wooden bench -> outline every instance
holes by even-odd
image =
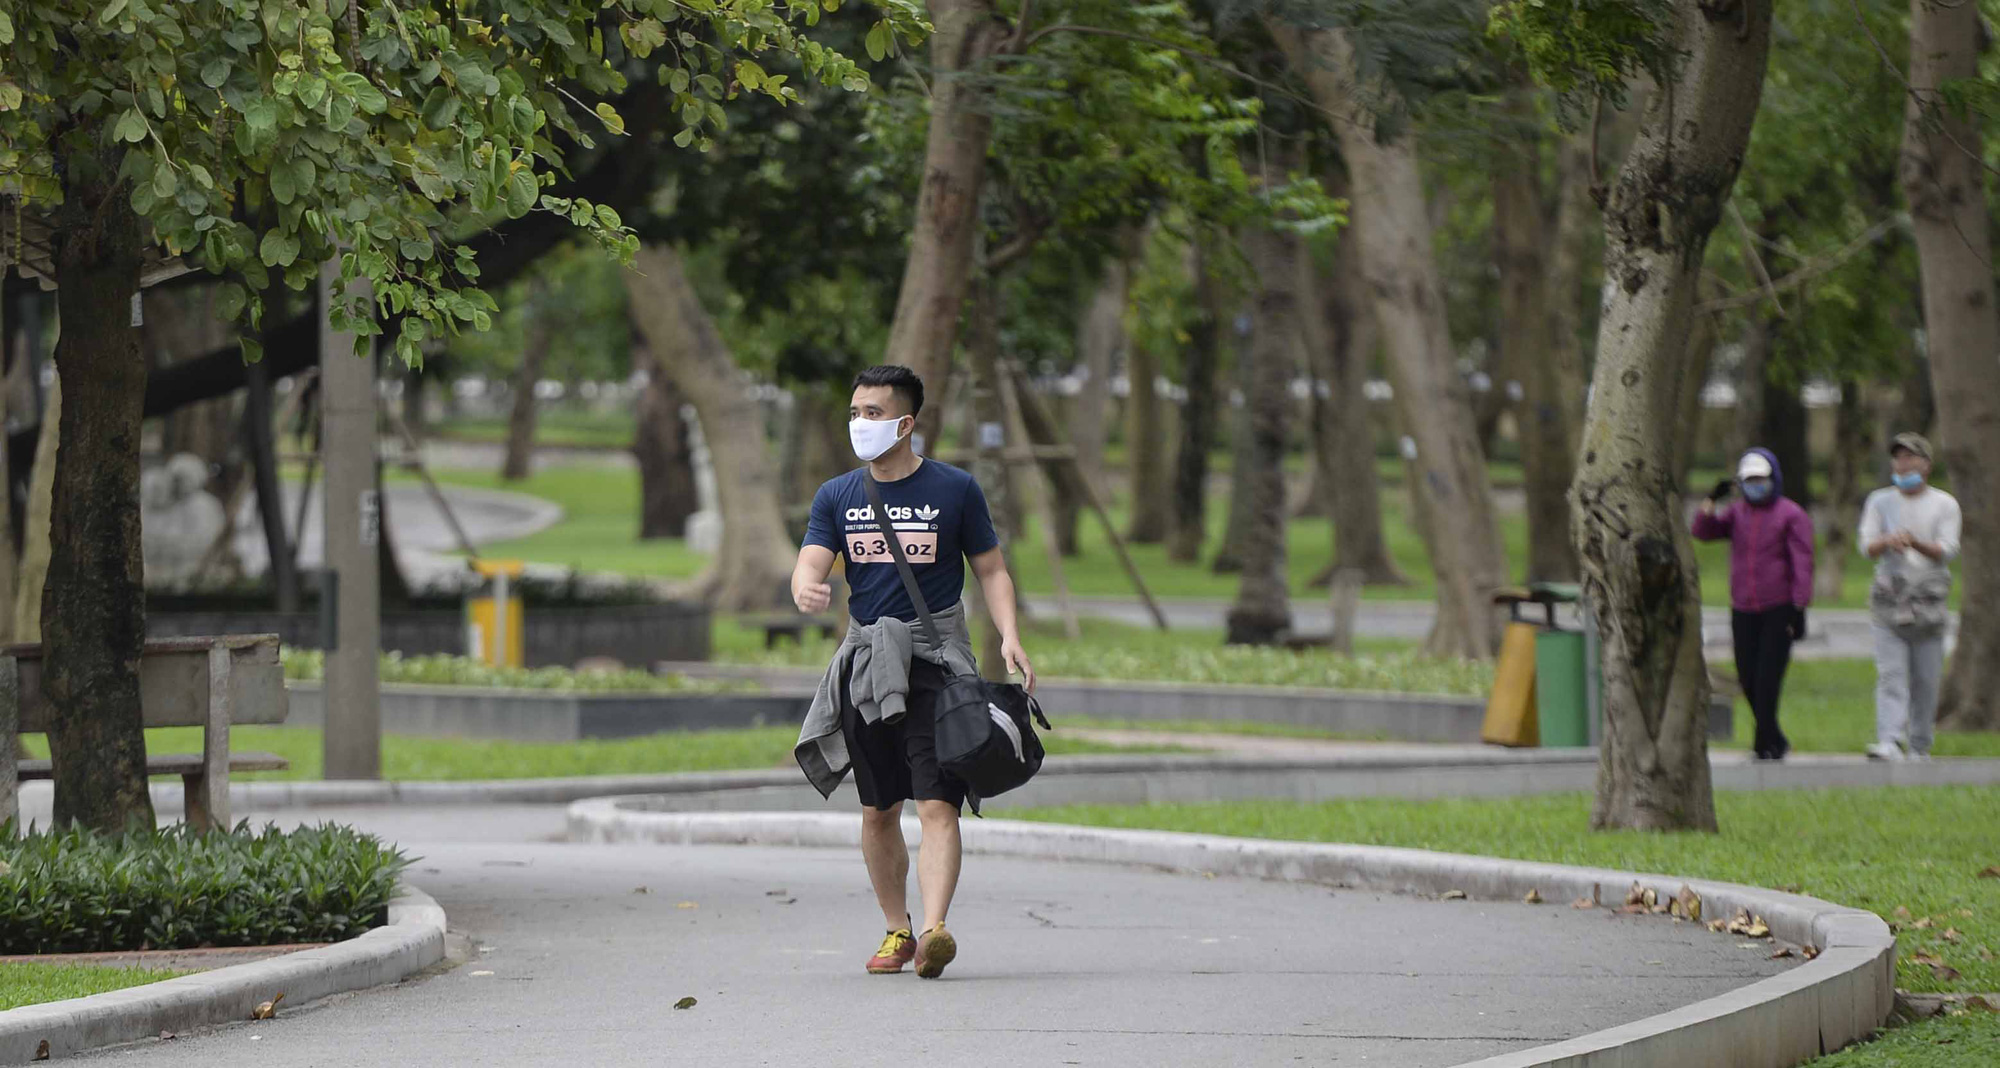
[[[788,639],[801,645],[808,630],[817,628],[822,638],[833,638],[837,633],[838,621],[831,617],[794,614],[773,614],[775,615],[743,617],[740,621],[742,625],[765,632],[765,649],[775,648],[781,640]]]
[[[229,731],[232,724],[276,724],[284,722],[289,708],[276,634],[161,639],[146,642],[139,667],[142,723],[146,728],[190,726],[205,730],[202,754],[147,754],[147,775],[178,775],[184,781],[187,823],[200,829],[229,828],[228,780],[230,771],[282,770],[290,766],[284,758],[265,752],[231,753]],[[43,692],[44,650],[40,644],[0,645],[0,739],[49,729],[52,711]],[[17,781],[54,778],[51,760],[0,760],[0,822],[17,815]]]

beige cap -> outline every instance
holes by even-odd
[[[1913,432],[1904,432],[1894,436],[1889,446],[1891,455],[1899,449],[1908,451],[1926,461],[1933,460],[1932,446],[1924,436]]]

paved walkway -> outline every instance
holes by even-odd
[[[386,510],[400,560],[411,582],[421,586],[447,574],[462,574],[466,566],[456,554],[461,546],[446,516],[423,485],[395,482],[384,487]],[[455,518],[475,547],[522,538],[552,526],[563,518],[563,510],[552,502],[525,494],[445,485],[442,490]],[[260,575],[267,569],[269,553],[253,499],[246,499],[239,519],[235,547],[247,574]],[[298,561],[303,569],[322,566],[324,527],[324,483],[316,483],[306,510]],[[283,483],[284,511],[288,527],[297,520],[301,487],[296,482]]]
[[[859,966],[879,935],[860,859],[849,850],[561,845],[562,808],[427,811],[368,808],[310,813],[377,831],[422,857],[410,875],[444,905],[472,960],[401,989],[367,992],[284,1013],[276,1020],[98,1054],[93,1063],[252,1068],[368,1063],[438,1066],[725,1064],[1165,1065],[1284,1064],[1452,1065],[1632,1021],[1784,971],[1787,963],[1695,926],[1545,905],[1446,902],[1332,888],[975,855],[952,919],[964,949],[943,982],[866,975]]]

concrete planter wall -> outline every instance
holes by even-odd
[[[701,661],[710,655],[710,612],[703,604],[673,602],[643,605],[581,608],[529,608],[526,613],[525,654],[528,667],[571,666],[586,658],[607,657],[637,668],[662,659]],[[150,612],[146,623],[149,638],[236,633],[277,633],[286,646],[321,649],[319,612],[292,613],[221,611]],[[462,613],[455,609],[430,609],[383,614],[381,648],[406,655],[464,654],[465,626]]]
[[[669,731],[797,724],[802,721],[809,697],[761,694],[674,694],[576,693],[423,685],[394,684],[381,686],[381,719],[383,732],[407,735],[543,742],[632,737]],[[290,711],[287,726],[318,727],[324,723],[324,694],[319,682],[289,681]]]

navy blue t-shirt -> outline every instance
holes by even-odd
[[[963,559],[995,549],[998,540],[983,493],[969,472],[927,457],[910,477],[878,484],[891,520],[929,608],[938,613],[961,601],[964,577]],[[918,618],[872,511],[865,484],[866,468],[858,468],[824,483],[815,494],[804,543],[827,548],[845,557],[851,616],[865,626],[886,615],[912,623]]]

